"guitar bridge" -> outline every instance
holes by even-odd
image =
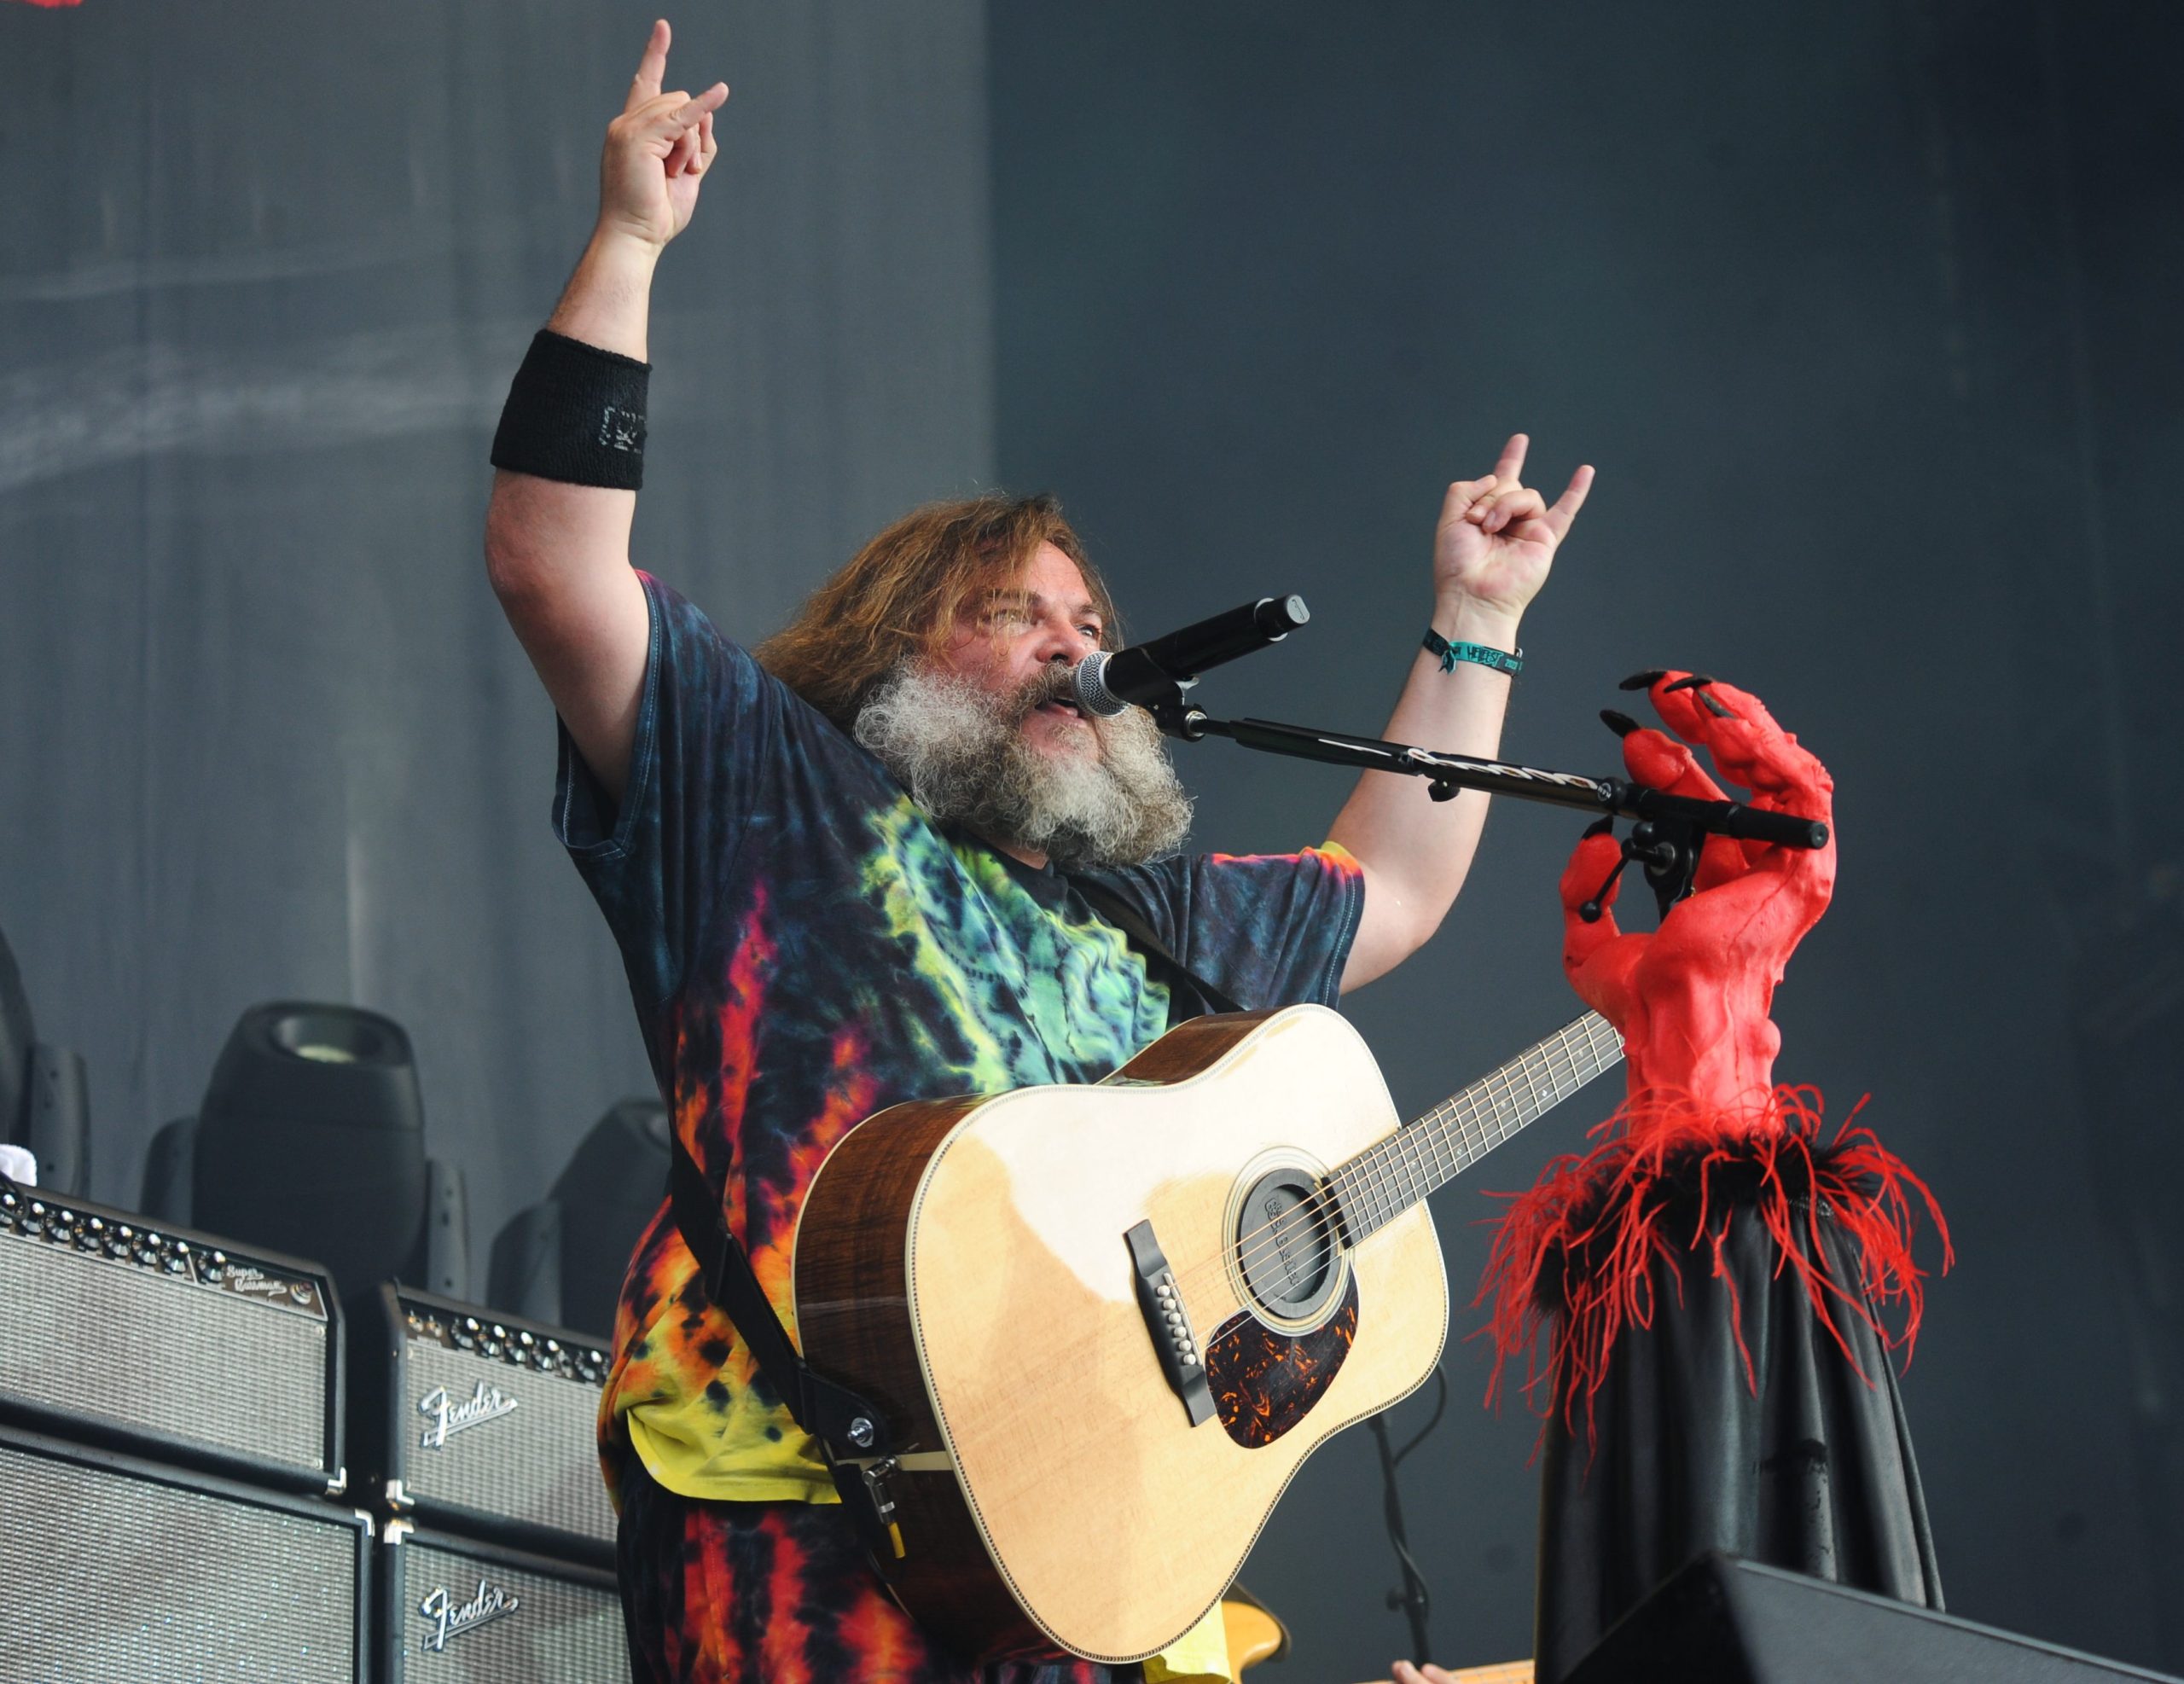
[[[1156,1240],[1149,1221],[1141,1221],[1123,1236],[1130,1251],[1138,1303],[1167,1381],[1185,1407],[1192,1427],[1213,1417],[1216,1407],[1205,1374],[1204,1354],[1191,1327],[1174,1276]]]

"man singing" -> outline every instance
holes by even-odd
[[[1185,972],[1251,1009],[1333,997],[1390,971],[1434,932],[1467,875],[1487,804],[1476,793],[1439,804],[1412,778],[1364,776],[1321,847],[1281,857],[1177,855],[1190,810],[1147,715],[1088,719],[1068,699],[1070,669],[1116,641],[1107,590],[1051,500],[988,496],[917,509],[879,534],[774,637],[747,653],[681,596],[630,566],[629,543],[642,467],[648,290],[659,255],[688,223],[717,154],[713,122],[729,90],[663,92],[671,32],[657,23],[604,148],[599,221],[572,281],[515,380],[497,438],[485,545],[491,581],[562,723],[555,823],[619,942],[646,1043],[676,1128],[785,1321],[793,1232],[806,1187],[830,1147],[865,1116],[904,1100],[1100,1079],[1199,1005]],[[977,1668],[941,1649],[889,1600],[840,1507],[825,1466],[700,1283],[666,1207],[638,1244],[623,1291],[600,1440],[620,1510],[619,1569],[635,1671],[642,1680],[1107,1678],[1138,1674],[1080,1662]],[[1449,486],[1435,539],[1430,626],[1387,729],[1391,737],[1478,756],[1496,751],[1523,611],[1540,587],[1592,479],[1582,467],[1554,507],[1519,481],[1527,440],[1518,435],[1488,477]],[[1175,963],[1132,944],[1093,903],[1112,895],[1135,910]]]

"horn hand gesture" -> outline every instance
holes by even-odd
[[[1548,507],[1539,491],[1522,485],[1520,476],[1530,439],[1520,433],[1509,438],[1494,472],[1478,481],[1458,481],[1449,487],[1435,537],[1435,584],[1438,601],[1449,604],[1467,598],[1513,618],[1520,614],[1547,579],[1554,555],[1580,509],[1594,477],[1591,467],[1578,467],[1558,502]]]
[[[713,115],[729,96],[726,84],[717,82],[694,96],[684,90],[663,91],[671,32],[665,19],[655,23],[630,85],[622,113],[610,123],[601,162],[600,226],[601,232],[625,235],[658,250],[682,231],[694,212],[701,182],[717,155]]]

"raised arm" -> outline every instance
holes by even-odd
[[[648,610],[628,554],[636,491],[497,467],[486,521],[485,547],[489,577],[502,607],[586,764],[611,793],[622,793],[648,646]],[[602,157],[600,211],[594,233],[547,327],[550,333],[639,364],[646,362],[650,284],[659,254],[692,217],[702,177],[717,155],[712,116],[729,95],[719,82],[699,95],[662,90],[671,32],[664,20],[655,23],[621,113],[610,124]],[[586,352],[562,348],[570,362],[540,385],[520,383],[511,407],[542,392],[566,393],[568,368],[584,369]],[[596,357],[610,378],[635,373]],[[534,411],[531,418],[549,431],[559,418]],[[569,397],[566,410],[573,417],[579,398]]]
[[[1367,772],[1338,817],[1329,836],[1361,862],[1366,890],[1363,915],[1340,984],[1345,992],[1374,980],[1408,957],[1437,930],[1464,881],[1481,836],[1488,797],[1468,790],[1443,804],[1432,801],[1425,781],[1401,775]],[[1580,467],[1553,508],[1520,479],[1529,440],[1521,433],[1510,438],[1493,474],[1449,486],[1436,532],[1432,630],[1449,643],[1514,653],[1522,612],[1546,580],[1554,555],[1590,489],[1594,470]],[[1420,649],[1384,734],[1391,740],[1451,752],[1490,758],[1497,753],[1511,680],[1505,671],[1470,659],[1444,661]]]

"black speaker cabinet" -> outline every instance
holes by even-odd
[[[394,1520],[385,1526],[380,1562],[380,1631],[386,1684],[630,1684],[630,1674],[619,1601],[612,1572],[584,1564],[529,1554],[486,1542],[415,1529],[408,1521]]]
[[[43,1684],[144,1684],[144,1681],[283,1681],[283,1684],[365,1684],[369,1676],[371,1519],[334,1504],[0,1426],[0,1580],[8,1606],[0,1638],[0,1676]]]
[[[2087,1684],[2126,1679],[2162,1681],[2162,1676],[1829,1582],[1718,1554],[1707,1554],[1686,1565],[1617,1624],[1569,1674],[1571,1684],[1841,1684],[1844,1680],[1885,1680],[1895,1684]]]
[[[607,1350],[585,1335],[389,1283],[357,1329],[354,1460],[379,1487],[391,1514],[532,1550],[612,1565],[614,1520],[597,1461],[595,1424],[608,1364]]]
[[[0,1182],[0,1414],[44,1430],[303,1489],[333,1494],[343,1489],[340,1322],[330,1279],[315,1264],[186,1229],[157,1227],[136,1215]]]

